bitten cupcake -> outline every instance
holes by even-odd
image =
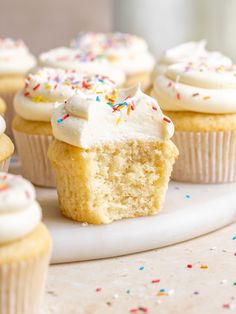
[[[45,280],[48,267],[51,248],[51,239],[45,225],[41,222],[41,209],[35,198],[35,191],[32,185],[21,177],[0,172],[0,301],[0,313],[16,313],[32,314],[40,312],[41,303],[44,290]]]
[[[172,167],[178,154],[177,149],[170,139],[174,131],[173,123],[163,115],[156,101],[150,97],[142,93],[139,87],[111,92],[109,96],[98,99],[97,98],[74,96],[56,109],[52,117],[53,134],[56,139],[51,144],[49,148],[49,158],[55,170],[60,208],[64,215],[77,221],[95,224],[108,223],[118,219],[142,216],[153,215],[159,212],[163,205]],[[64,115],[68,118],[63,120]]]
[[[51,50],[47,52],[43,53],[39,56],[39,65],[45,67],[59,68],[67,70],[77,70],[83,73],[92,74],[97,74],[108,77],[113,80],[115,85],[121,86],[125,83],[125,76],[124,72],[116,67],[112,67],[111,65],[105,56],[95,52],[91,52],[81,51],[80,49],[76,49],[64,47],[60,47]]]
[[[191,62],[206,63],[210,66],[216,67],[221,66],[231,67],[232,63],[231,59],[225,56],[218,52],[206,50],[206,40],[202,40],[198,42],[192,42],[194,41],[184,43],[170,49],[166,50],[166,51],[157,62],[154,70],[152,76],[153,81],[159,75],[163,74],[166,70],[168,66],[173,64],[180,63],[187,63]]]
[[[148,46],[146,42],[143,38],[133,35],[119,32],[109,33],[82,32],[72,41],[71,46],[76,47],[84,51],[90,51],[101,55],[108,59],[110,63],[125,72],[126,76],[126,81],[125,86],[131,86],[139,82],[141,83],[143,89],[147,89],[150,84],[150,77],[155,63],[154,58],[148,50]]]
[[[13,154],[14,150],[14,146],[12,142],[8,136],[4,134],[6,127],[5,121],[4,120],[2,116],[0,114],[0,171],[8,171],[9,166],[11,157]]]
[[[180,154],[179,158],[174,167],[172,177],[174,180],[198,183],[223,183],[236,181],[236,108],[235,104],[236,100],[236,70],[232,68],[228,68],[221,66],[216,68],[202,63],[190,64],[178,64],[169,66],[164,74],[156,78],[154,85],[153,94],[157,99],[161,107],[172,120],[175,125],[176,132],[173,139],[179,150]]]
[[[0,41],[0,95],[5,101],[7,105],[6,119],[7,125],[7,134],[12,136],[11,129],[11,123],[13,116],[14,112],[13,107],[13,98],[16,92],[21,89],[24,85],[24,77],[26,72],[36,65],[36,60],[30,52],[22,40],[14,40],[10,38],[1,38]]]
[[[114,83],[108,78],[100,75],[83,75],[75,71],[67,71],[59,69],[42,68],[33,74],[30,74],[26,79],[25,88],[16,94],[14,101],[16,116],[13,121],[12,126],[16,144],[22,167],[22,174],[34,184],[46,187],[55,187],[54,175],[49,161],[47,155],[48,146],[52,140],[51,116],[54,109],[59,102],[63,102],[68,98],[75,94],[83,93],[90,94],[94,94],[99,98],[101,94],[110,90],[115,87]],[[66,119],[65,115],[62,119]]]

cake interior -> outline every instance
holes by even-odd
[[[92,223],[106,223],[123,218],[143,216],[156,214],[162,207],[167,187],[173,164],[177,156],[177,149],[172,142],[168,140],[163,142],[138,140],[126,141],[119,143],[113,143],[99,146],[86,150],[55,140],[49,149],[49,157],[52,163],[56,173],[57,184],[59,200],[61,209],[64,215],[75,220]]]

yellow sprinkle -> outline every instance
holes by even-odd
[[[208,100],[212,97],[208,96],[206,96],[202,98],[204,99],[202,100]]]
[[[233,74],[235,78],[236,78],[236,74]]]
[[[156,295],[161,296],[166,296],[168,294],[165,292],[158,292],[158,294]]]
[[[45,84],[45,88],[46,90],[50,90],[51,89],[51,85],[49,84]]]
[[[199,268],[206,269],[209,267],[207,265],[201,265],[201,267]]]
[[[127,109],[127,115],[130,115],[131,108],[130,105]]]
[[[72,84],[69,82],[64,82],[64,85],[70,86]]]
[[[120,117],[118,118],[117,119],[115,125],[117,126],[120,122],[121,121],[121,117]]]

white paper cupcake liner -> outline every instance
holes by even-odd
[[[9,92],[5,93],[1,92],[0,95],[1,98],[3,98],[7,105],[7,109],[5,115],[4,113],[4,118],[6,122],[6,133],[13,141],[13,134],[11,126],[13,118],[14,118],[14,110],[13,103],[14,97],[16,92]]]
[[[236,181],[236,131],[220,132],[182,132],[176,131],[173,137],[173,141],[179,149],[179,157],[174,166],[171,178],[174,180],[178,181],[194,183],[228,183]]]
[[[0,162],[0,172],[8,172],[9,167],[11,158],[9,158]]]
[[[34,184],[45,187],[56,187],[54,173],[47,155],[48,148],[53,138],[52,136],[44,135],[32,135],[20,132],[13,130],[19,158],[21,162],[21,172],[23,176]]]
[[[9,263],[0,265],[0,314],[34,314],[39,313],[43,296],[45,285],[46,277],[49,261],[49,254],[47,254],[38,258],[33,259],[24,261],[20,261],[15,263]]]

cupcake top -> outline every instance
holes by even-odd
[[[24,74],[28,71],[33,67],[34,67],[36,63],[36,59],[34,57],[29,51],[25,44],[22,40],[14,40],[10,38],[0,38],[0,75],[9,74]]]
[[[82,72],[68,70],[48,68],[38,68],[35,73],[29,74],[25,81],[25,88],[17,93],[14,100],[14,105],[16,113],[24,119],[34,121],[50,121],[54,108],[58,106],[59,103],[63,102],[70,97],[76,94],[88,94],[86,95],[94,94],[99,95],[103,93],[106,93],[115,87],[114,82],[108,77],[100,75],[87,75],[80,73]]]
[[[41,209],[39,205],[36,201],[35,190],[31,183],[19,176],[14,175],[0,172],[0,245],[12,241],[17,240],[25,236],[35,229],[41,220]]]
[[[212,67],[204,63],[190,63],[184,64],[182,63],[169,66],[164,74],[157,77],[154,83],[153,96],[157,98],[163,110],[170,111],[190,111],[204,113],[222,114],[231,113],[236,113],[236,68],[232,67],[230,68],[222,66],[216,67]]]
[[[115,67],[112,67],[104,55],[96,53],[83,51],[79,49],[68,48],[64,47],[60,47],[51,50],[47,52],[43,53],[39,56],[39,62],[41,66],[66,69],[69,70],[76,70],[80,71],[84,73],[104,75],[109,77],[118,85],[122,85],[125,81],[125,75],[123,71]]]
[[[139,72],[152,71],[154,64],[154,59],[152,55],[148,52],[148,48],[147,44],[145,40],[137,36],[125,33],[118,32],[110,33],[82,32],[72,42],[71,46],[75,47],[87,52],[91,51],[94,53],[100,54],[109,60],[110,63],[118,67],[123,70],[127,74],[134,74]]]
[[[6,124],[4,119],[0,114],[0,136],[4,133],[6,128]]]
[[[173,48],[167,50],[157,63],[154,70],[153,76],[154,78],[159,75],[164,73],[168,66],[172,64],[179,63],[197,62],[202,63],[206,63],[210,66],[224,66],[228,67],[232,65],[231,59],[225,56],[218,52],[211,52],[206,50],[206,39],[198,42],[190,42],[184,43]]]
[[[67,102],[56,108],[52,117],[53,136],[57,139],[72,145],[86,149],[103,143],[121,141],[132,139],[163,140],[168,139],[173,135],[174,129],[172,122],[166,117],[162,113],[156,101],[152,98],[142,93],[139,86],[122,90],[114,90],[101,98],[95,95],[73,96]]]

